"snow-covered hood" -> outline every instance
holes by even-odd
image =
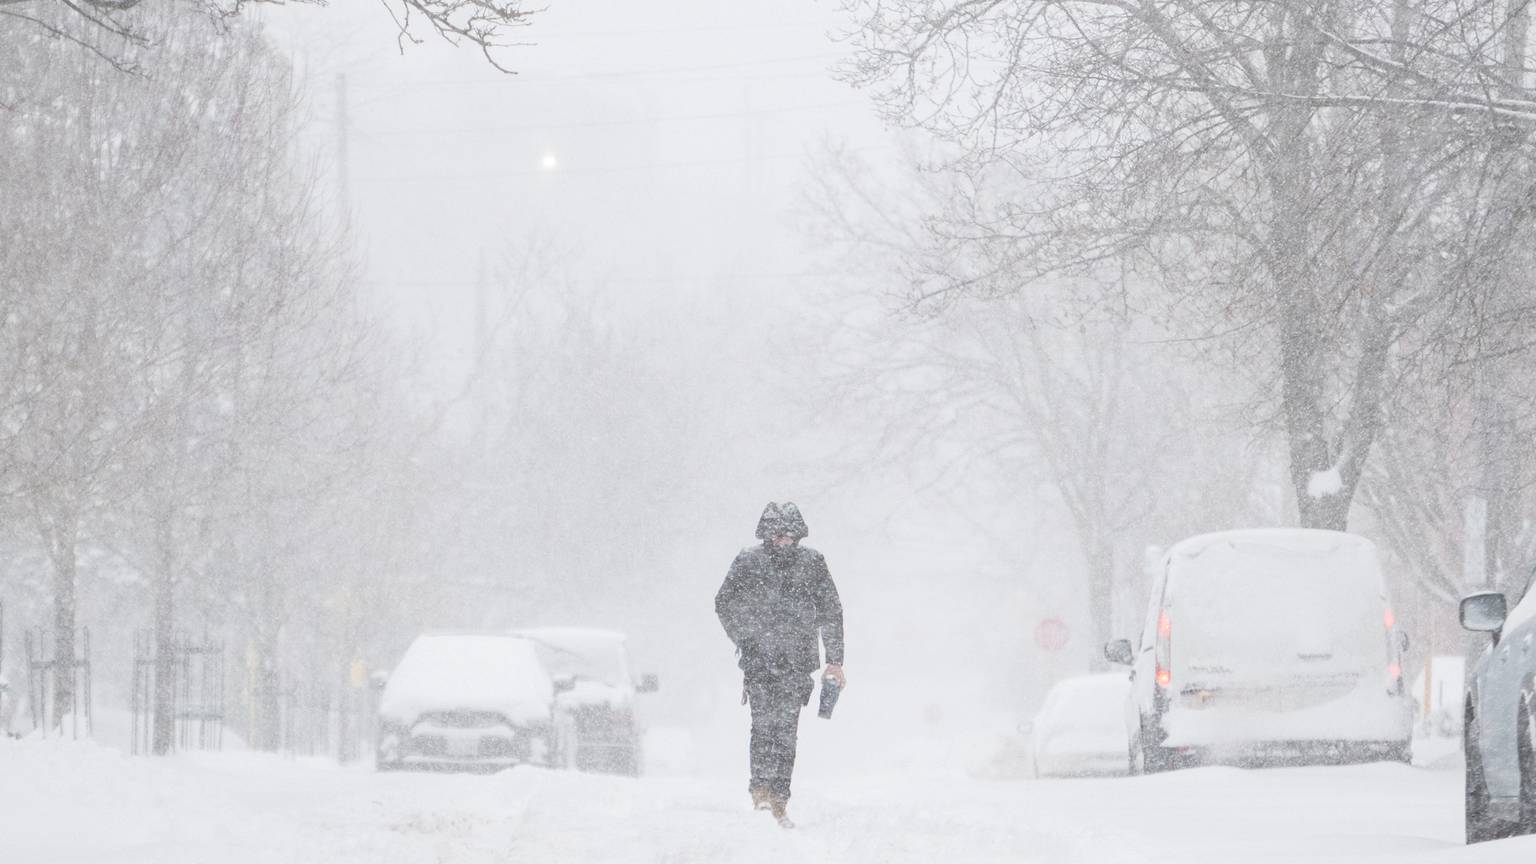
[[[388,681],[380,702],[380,718],[404,724],[413,723],[424,714],[444,712],[486,712],[499,714],[516,725],[535,725],[549,721],[553,700],[553,687],[528,642],[506,636],[445,635],[419,637]]]

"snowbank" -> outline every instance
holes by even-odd
[[[1380,864],[1524,864],[1536,856],[1536,837],[1461,847],[1460,774],[1390,765],[1250,771],[1216,768],[1129,779],[991,782],[952,777],[942,782],[898,769],[874,773],[851,771],[832,754],[810,754],[791,809],[802,827],[787,833],[748,807],[742,782],[689,777],[635,779],[521,768],[490,776],[388,773],[246,752],[135,759],[88,742],[0,740],[0,857],[27,864],[498,864],[509,862],[669,862],[673,864],[903,864],[1179,862],[1185,864],[1267,862],[1376,862]]]

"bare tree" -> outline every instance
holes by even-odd
[[[870,412],[871,451],[848,461],[861,467],[871,460],[924,465],[940,454],[940,467],[923,484],[943,490],[970,472],[1003,477],[1010,496],[1032,499],[1037,488],[1058,500],[1082,552],[1092,645],[1102,644],[1114,635],[1114,597],[1139,593],[1141,545],[1236,519],[1251,511],[1252,471],[1236,468],[1252,461],[1226,458],[1243,447],[1242,436],[1218,430],[1205,416],[1227,385],[1220,373],[1199,373],[1167,344],[1169,335],[1138,310],[1133,275],[1104,269],[1093,278],[1042,279],[1032,292],[953,298],[940,313],[905,305],[853,332],[841,322],[832,344],[846,346],[844,367],[827,410]],[[978,266],[926,237],[924,217],[930,207],[949,198],[950,175],[910,171],[882,178],[864,164],[835,157],[824,161],[811,202],[810,234],[845,249],[844,268],[876,284],[898,284],[916,271],[962,271]],[[1126,299],[1124,306],[1099,302],[1106,292]],[[1023,285],[1029,273],[1011,274]],[[1009,278],[1000,267],[993,278]]]
[[[40,42],[20,53],[12,69],[27,79],[37,107],[5,118],[9,158],[0,173],[0,187],[7,189],[6,232],[18,241],[0,263],[10,307],[0,326],[5,346],[4,368],[11,381],[5,424],[11,431],[8,472],[54,570],[54,653],[59,658],[75,657],[77,555],[104,511],[123,499],[122,468],[148,431],[133,399],[138,372],[165,360],[153,322],[134,295],[141,286],[169,276],[168,254],[190,238],[176,229],[162,230],[175,203],[164,195],[183,169],[193,135],[187,123],[152,116],[141,93],[127,81],[103,80],[85,58],[54,43]],[[57,676],[56,714],[73,709],[72,678]]]
[[[7,310],[0,322],[0,354],[6,387],[0,399],[0,424],[8,440],[5,483],[29,514],[53,566],[58,655],[73,656],[77,552],[107,546],[146,577],[156,643],[155,752],[170,749],[173,731],[174,640],[184,603],[207,596],[203,583],[228,574],[210,562],[259,506],[303,520],[290,498],[317,507],[335,492],[343,460],[333,448],[358,448],[360,431],[331,412],[358,383],[359,334],[346,271],[313,194],[315,181],[294,169],[295,95],[289,70],[251,28],[184,12],[155,20],[139,58],[155,75],[117,76],[59,42],[33,39],[18,55],[33,98],[3,120],[10,158],[0,170],[0,187],[16,205],[0,216],[9,235],[22,241],[0,255]],[[69,707],[68,676],[60,676],[59,711]],[[207,616],[222,604],[193,609]]]
[[[155,38],[148,16],[165,7],[172,7],[174,15],[189,9],[203,9],[213,20],[226,20],[240,15],[248,5],[282,5],[286,0],[0,0],[0,19],[10,19],[52,38],[68,42],[119,70],[141,72],[146,70],[136,51],[150,46]],[[538,10],[527,8],[523,0],[380,0],[383,12],[392,16],[399,29],[400,44],[421,42],[417,20],[452,45],[467,45],[481,51],[490,64],[501,71],[511,72],[498,57],[500,50],[518,45],[511,34],[529,25]],[[292,0],[299,3],[327,6],[327,0]],[[48,13],[54,10],[65,11],[67,19]]]
[[[973,269],[933,268],[913,273],[913,296],[933,301],[955,293],[1015,291],[1020,273],[1090,272],[1104,261],[1128,261],[1142,274],[1159,275],[1171,305],[1203,322],[1211,338],[1243,333],[1256,366],[1278,370],[1261,395],[1275,400],[1290,452],[1291,480],[1303,525],[1341,529],[1382,421],[1394,356],[1439,347],[1479,286],[1467,275],[1482,262],[1499,259],[1528,237],[1533,184],[1522,168],[1535,101],[1521,74],[1510,75],[1499,46],[1523,45],[1523,4],[1469,9],[1439,0],[1383,10],[1369,4],[1289,4],[1061,0],[1024,5],[992,2],[849,2],[860,24],[851,37],[862,49],[849,77],[871,89],[890,117],[938,133],[962,151],[953,164],[971,180],[930,223],[931,236],[953,251],[937,260],[970,260]],[[1519,190],[1494,199],[1485,183],[1496,175]],[[998,174],[1017,178],[998,193]]]

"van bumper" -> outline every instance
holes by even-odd
[[[1412,732],[1412,705],[1406,698],[1383,692],[1357,692],[1343,698],[1300,709],[1283,711],[1237,705],[1207,704],[1197,707],[1177,702],[1169,706],[1158,724],[1162,733],[1161,747],[1217,752],[1228,751],[1268,754],[1326,755],[1359,753],[1363,759],[1379,753],[1381,758],[1400,758],[1399,753],[1407,748]]]

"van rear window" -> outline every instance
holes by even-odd
[[[1172,662],[1184,683],[1198,683],[1197,679],[1321,677],[1383,672],[1387,665],[1388,642],[1383,618],[1386,606],[1379,567],[1371,548],[1350,544],[1338,549],[1290,549],[1281,544],[1221,544],[1207,547],[1198,555],[1176,561],[1164,601],[1171,620]]]

